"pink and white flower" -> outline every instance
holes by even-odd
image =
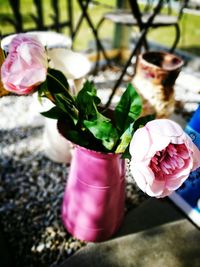
[[[24,34],[18,34],[11,42],[9,48],[9,53],[2,66],[1,71],[1,79],[5,89],[11,92],[21,95],[32,93],[36,88],[41,83],[46,80],[48,62],[47,57],[45,50],[43,46],[39,41],[32,37]]]
[[[184,181],[188,178],[190,172],[194,170],[200,166],[200,152],[188,136],[177,123],[167,119],[159,119],[147,123],[143,128],[139,128],[135,133],[130,144],[131,164],[131,171],[134,178],[141,190],[151,196],[160,197],[165,197],[181,186]]]

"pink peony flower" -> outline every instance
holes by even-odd
[[[47,56],[44,48],[40,42],[34,38],[24,34],[19,34],[13,38],[10,44],[9,49],[9,53],[1,68],[1,78],[5,89],[11,92],[21,95],[30,93],[34,91],[39,84],[45,81],[47,73]]]
[[[141,190],[151,196],[160,197],[165,197],[181,186],[183,182],[187,179],[191,171],[195,170],[196,168],[200,167],[200,152],[196,146],[193,143],[190,138],[177,123],[167,119],[157,119],[146,124],[143,128],[139,128],[135,133],[130,144],[131,164],[131,172],[136,182]]]

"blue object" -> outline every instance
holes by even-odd
[[[199,228],[200,226],[200,168],[198,168],[198,169],[192,172],[191,173],[189,177],[183,184],[179,189],[172,193],[169,197]],[[185,129],[185,131],[191,138],[197,147],[200,149],[200,104]]]
[[[191,119],[188,124],[189,127],[195,131],[200,134],[200,104],[199,106],[193,115]],[[198,145],[200,146],[200,143],[199,143],[195,145],[199,146]],[[187,131],[187,126],[186,128],[186,133]]]
[[[186,130],[186,132],[191,138],[197,147],[200,149],[200,104],[199,106],[193,115],[191,119],[186,127],[185,132]]]

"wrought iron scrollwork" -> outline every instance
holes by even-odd
[[[12,12],[12,16],[7,15],[3,16],[2,21],[4,24],[5,22],[10,24],[14,27],[14,31],[6,33],[6,34],[2,32],[2,37],[9,34],[16,32],[20,32],[36,30],[55,30],[56,32],[60,32],[64,29],[62,28],[68,27],[69,29],[69,33],[71,36],[73,31],[72,29],[73,25],[72,21],[73,17],[72,12],[73,12],[72,5],[72,0],[67,0],[66,3],[66,19],[63,21],[61,21],[60,12],[60,7],[61,1],[57,0],[51,0],[51,7],[50,16],[52,20],[51,23],[47,24],[45,22],[45,1],[41,0],[33,0],[32,3],[34,6],[36,10],[36,14],[32,13],[27,14],[31,18],[34,23],[33,27],[28,27],[30,28],[25,27],[25,20],[23,20],[24,13],[23,15],[21,8],[22,1],[18,0],[9,0],[9,4],[11,8]]]
[[[13,13],[13,18],[7,17],[4,18],[4,21],[6,21],[14,26],[16,32],[22,32],[23,30],[23,24],[22,15],[20,11],[20,0],[9,0],[9,3]]]
[[[33,14],[31,14],[31,16],[34,21],[36,25],[36,28],[39,30],[43,30],[44,28],[44,20],[43,5],[43,1],[41,0],[33,0],[33,2],[36,8],[37,14],[37,16],[36,16]]]

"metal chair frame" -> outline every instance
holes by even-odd
[[[33,0],[33,5],[35,6],[36,12],[37,10],[36,15],[31,13],[29,14],[33,21],[35,25],[32,27],[27,29],[24,28],[23,19],[23,15],[21,12],[21,7],[22,1],[18,0],[9,0],[9,3],[12,10],[13,15],[12,18],[5,15],[2,19],[10,24],[14,27],[14,32],[10,32],[5,34],[2,34],[2,37],[13,33],[17,33],[31,31],[35,31],[54,30],[57,32],[61,32],[63,28],[68,27],[70,36],[72,36],[73,30],[73,23],[72,0],[66,0],[67,9],[66,16],[67,18],[63,21],[62,22],[60,18],[59,5],[59,0],[51,0],[51,6],[53,13],[53,15],[51,15],[52,23],[48,24],[44,24],[44,15],[45,11],[44,9],[43,0]]]
[[[141,48],[146,42],[146,36],[150,27],[152,24],[156,16],[160,11],[162,7],[163,3],[163,0],[159,0],[155,8],[154,7],[154,11],[149,18],[146,24],[145,25],[141,25],[140,17],[140,13],[139,9],[135,10],[134,9],[136,19],[138,20],[138,24],[141,30],[139,39],[138,40],[125,65],[119,77],[114,86],[107,102],[105,106],[106,109],[110,106],[112,99],[116,92],[123,79],[124,75],[126,74],[127,70],[131,63],[132,59],[138,52]]]
[[[149,22],[148,20],[152,14],[150,11],[150,8],[152,12],[153,2],[155,2],[156,1],[151,1],[149,0],[149,7],[145,6],[144,11],[146,11],[142,14],[139,9],[135,11],[136,6],[134,2],[136,0],[130,0],[129,3],[130,3],[131,11],[129,10],[116,10],[111,12],[105,13],[99,22],[97,26],[97,34],[102,26],[102,25],[105,20],[109,20],[115,22],[113,23],[124,25],[130,27],[135,27],[135,26],[139,27],[140,31],[144,28],[146,27],[151,28],[170,27],[171,26],[175,28],[175,38],[173,43],[169,51],[172,52],[174,51],[179,41],[180,37],[180,30],[179,23],[178,23],[182,16],[184,8],[188,5],[188,0],[182,0],[180,6],[180,8],[176,17],[171,15],[170,13],[172,9],[172,7],[171,0],[167,0],[163,1],[163,7],[164,5],[164,1],[167,5],[168,9],[168,13],[167,15],[161,14],[157,14],[157,15],[154,21],[149,25],[148,26]],[[144,45],[146,49],[148,49],[148,45],[146,39]],[[167,22],[167,18],[172,19],[168,21]],[[136,18],[135,14],[139,14]]]
[[[156,1],[156,5],[153,5],[152,1],[150,1],[153,8],[153,12],[146,14],[141,13],[138,5],[136,5],[136,0],[129,0],[131,10],[127,11],[126,9],[124,14],[127,14],[127,19],[122,15],[125,10],[119,10],[111,12],[105,14],[99,22],[97,26],[97,34],[99,37],[99,31],[103,23],[107,19],[109,19],[109,15],[116,14],[114,23],[118,23],[130,27],[137,26],[140,31],[140,35],[137,42],[135,47],[132,52],[128,60],[122,70],[121,74],[119,78],[116,82],[114,86],[111,94],[106,105],[107,108],[110,104],[115,93],[117,89],[121,83],[124,77],[127,72],[127,70],[131,63],[133,56],[136,55],[143,45],[146,50],[150,49],[149,48],[147,40],[147,36],[149,29],[154,28],[174,26],[175,30],[175,39],[172,45],[168,52],[173,52],[177,45],[180,38],[180,30],[178,22],[182,16],[183,10],[187,5],[188,0],[182,1],[182,5],[176,18],[173,23],[165,23],[159,22],[159,18],[164,18],[160,13],[165,3],[169,4],[168,5],[168,17],[171,8],[171,4],[170,0]],[[146,15],[145,20],[143,19]],[[100,51],[97,52],[100,53]]]

